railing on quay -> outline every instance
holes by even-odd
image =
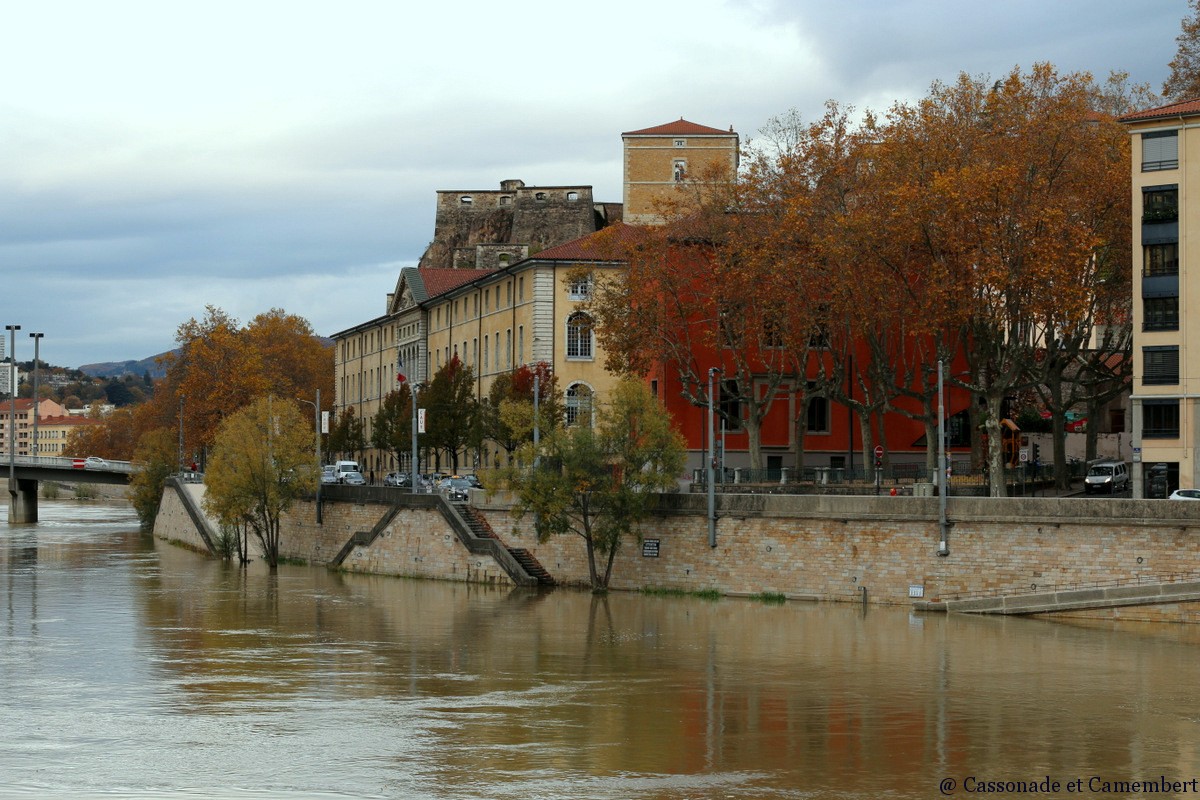
[[[786,467],[770,469],[728,468],[714,472],[717,491],[735,491],[751,487],[848,487],[879,486],[885,489],[898,488],[909,489],[918,484],[937,484],[936,471],[917,463],[901,463],[883,467]],[[1018,495],[1023,488],[1030,491],[1053,481],[1053,464],[1028,465],[1005,469],[1005,481]],[[980,489],[988,485],[988,471],[963,469],[955,465],[947,477],[950,491]],[[704,489],[707,485],[707,469],[696,469],[692,473],[693,485]],[[1074,462],[1069,465],[1071,480],[1081,479],[1086,472],[1085,465]]]

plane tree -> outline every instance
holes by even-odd
[[[239,533],[238,552],[244,564],[248,556],[245,544],[251,534],[258,540],[263,557],[272,568],[278,566],[282,516],[298,498],[314,492],[319,478],[312,454],[312,432],[307,417],[294,401],[284,401],[268,396],[253,401],[224,420],[217,431],[205,478],[205,509],[223,525]]]

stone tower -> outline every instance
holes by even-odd
[[[681,118],[677,121],[622,134],[624,159],[623,212],[624,221],[631,224],[651,224],[659,221],[658,208],[663,201],[669,202],[685,181],[724,173],[730,178],[737,173],[739,153],[739,138],[732,128],[726,131],[697,124]]]

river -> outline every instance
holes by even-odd
[[[449,583],[344,574],[303,566],[235,568],[142,535],[126,507],[42,501],[40,523],[0,529],[0,796],[131,798],[634,798],[924,798],[940,796],[1115,796],[1112,782],[1195,780],[1200,774],[1200,634],[1190,626],[1071,624],[1038,619],[919,616],[905,609],[615,594],[603,598],[564,589],[542,594]]]

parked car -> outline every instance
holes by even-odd
[[[1200,489],[1177,489],[1170,495],[1169,499],[1174,500],[1200,500]]]
[[[1129,474],[1125,462],[1107,461],[1097,463],[1091,466],[1084,480],[1085,493],[1104,492],[1111,494],[1122,491],[1129,486]]]
[[[460,476],[452,476],[442,480],[439,486],[439,491],[446,496],[449,501],[454,502],[466,502],[469,496],[469,490],[473,487],[471,482],[467,479]]]
[[[404,487],[409,485],[411,478],[409,474],[404,472],[390,472],[384,477],[384,486],[400,487]]]
[[[339,482],[333,466],[325,466],[322,471],[321,480],[321,484],[335,484]]]
[[[341,473],[341,482],[345,485],[360,486],[364,486],[368,483],[361,473],[354,471]]]
[[[109,466],[107,461],[102,458],[93,456],[85,458],[84,465],[85,469],[105,469]]]

